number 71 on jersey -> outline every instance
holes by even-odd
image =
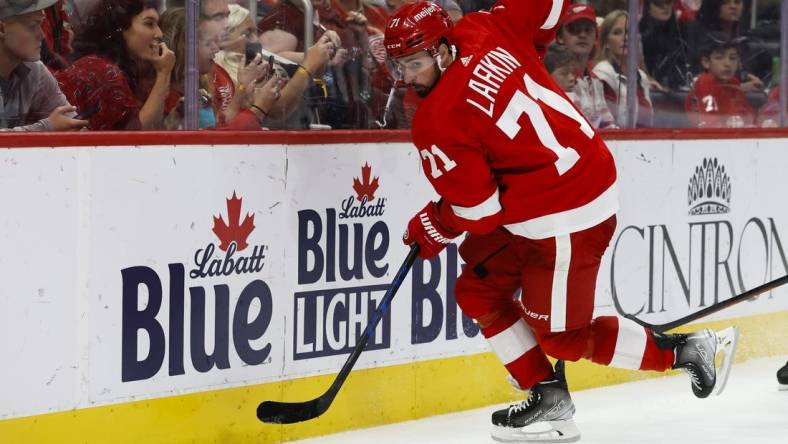
[[[582,133],[590,139],[594,137],[594,130],[588,122],[569,101],[554,91],[539,85],[526,73],[523,80],[526,88],[525,92],[517,90],[509,102],[496,124],[512,141],[522,129],[519,120],[523,113],[527,115],[542,146],[554,152],[557,157],[555,164],[558,174],[562,175],[574,166],[580,156],[574,148],[562,145],[557,139],[542,109],[539,105],[540,101],[552,109],[577,122]],[[458,165],[434,144],[430,150],[422,149],[420,153],[422,158],[429,161],[431,175],[435,180]]]

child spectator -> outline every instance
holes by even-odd
[[[20,2],[0,2],[0,131],[56,131],[82,128],[88,123],[83,120],[74,119],[75,111],[59,88],[57,82],[47,68],[40,60],[40,50],[43,38],[41,27],[44,17],[44,9],[54,4],[56,0],[40,0]]]
[[[613,117],[604,98],[603,87],[599,79],[584,77],[579,73],[581,68],[575,55],[565,47],[554,45],[549,47],[543,61],[546,68],[556,82],[581,112],[595,128],[611,128],[615,126]]]
[[[697,127],[711,128],[752,126],[754,122],[754,111],[747,101],[739,80],[736,75],[739,68],[739,55],[737,42],[726,33],[718,32],[711,32],[701,48],[701,65],[705,72],[698,76],[692,89],[686,100],[686,108],[690,122]]]
[[[554,45],[549,47],[543,59],[543,62],[547,70],[558,85],[567,95],[574,100],[576,98],[568,95],[573,94],[577,83],[577,75],[579,71],[578,61],[572,52],[566,49]]]
[[[727,34],[729,38],[734,39],[742,37],[747,28],[747,21],[742,19],[745,10],[751,2],[747,0],[703,0],[695,20],[688,27],[688,55],[692,72],[697,74],[703,71],[700,65],[701,56],[698,51],[702,48],[707,36],[712,32],[721,32]],[[754,72],[758,75],[763,76],[767,74],[771,66],[771,58],[765,51],[758,54],[750,51],[742,38],[739,48],[739,54],[742,61],[740,69],[750,72]],[[741,86],[746,92],[750,92],[762,89],[762,83],[758,77],[754,76],[743,81]],[[762,72],[764,64],[767,72]],[[765,56],[766,60],[762,60]]]
[[[592,72],[603,82],[605,95],[609,108],[613,115],[616,123],[620,127],[626,127],[628,115],[627,108],[627,81],[626,74],[628,70],[627,43],[626,26],[628,15],[624,10],[614,10],[606,16],[600,28],[600,53],[597,57],[598,62]],[[647,74],[638,68],[637,90],[636,94],[635,127],[652,127],[653,108],[650,96],[650,86]]]
[[[170,78],[176,55],[161,41],[162,33],[159,27],[159,15],[156,9],[157,2],[152,0],[102,0],[95,6],[74,43],[76,61],[70,66],[57,74],[59,84],[67,98],[81,110],[89,110],[93,113],[89,120],[89,128],[93,130],[122,130],[137,129],[150,130],[162,128],[164,102],[170,87]],[[147,70],[155,71],[155,80],[147,93],[140,86],[141,74]]]

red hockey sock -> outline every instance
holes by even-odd
[[[530,328],[521,317],[508,314],[496,319],[481,330],[493,349],[508,371],[523,389],[527,389],[539,382],[553,377],[553,370],[552,366],[539,346]]]
[[[658,347],[650,331],[627,319],[614,316],[604,316],[594,319],[589,326],[559,333],[536,333],[542,350],[552,357],[569,361],[576,361],[582,358],[590,359],[598,364],[621,368],[662,371],[671,368],[674,360],[674,353],[672,349],[662,349]]]
[[[614,367],[632,369],[662,371],[671,368],[674,360],[674,353],[672,349],[662,349],[658,347],[650,331],[627,319],[614,316],[603,316],[593,320],[591,326],[591,340],[589,345],[590,357],[593,362]]]

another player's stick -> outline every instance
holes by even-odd
[[[366,328],[359,338],[357,344],[332,384],[326,392],[317,398],[308,401],[298,402],[289,402],[267,401],[260,403],[257,409],[257,418],[266,423],[287,424],[301,422],[316,418],[321,415],[328,409],[362,352],[365,348],[377,325],[383,316],[389,309],[390,303],[412,266],[419,252],[419,248],[415,243],[397,273],[390,287],[372,316]]]
[[[782,285],[788,283],[788,275],[773,280],[755,288],[751,289],[731,298],[717,303],[674,321],[662,324],[652,324],[641,320],[631,314],[624,314],[625,317],[639,324],[656,332],[663,332],[686,324],[729,307],[743,301],[753,299],[764,293]]]

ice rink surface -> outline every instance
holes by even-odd
[[[673,444],[694,443],[739,444],[743,443],[776,444],[788,443],[788,391],[777,391],[776,371],[785,364],[788,357],[782,356],[755,360],[733,366],[727,388],[718,398],[698,399],[692,395],[688,376],[684,374],[576,392],[572,395],[577,409],[575,420],[581,434],[580,444]],[[495,443],[489,436],[489,419],[491,411],[500,406],[491,406],[485,408],[306,440],[297,441],[302,444],[387,444],[391,443],[424,444],[466,444]]]

